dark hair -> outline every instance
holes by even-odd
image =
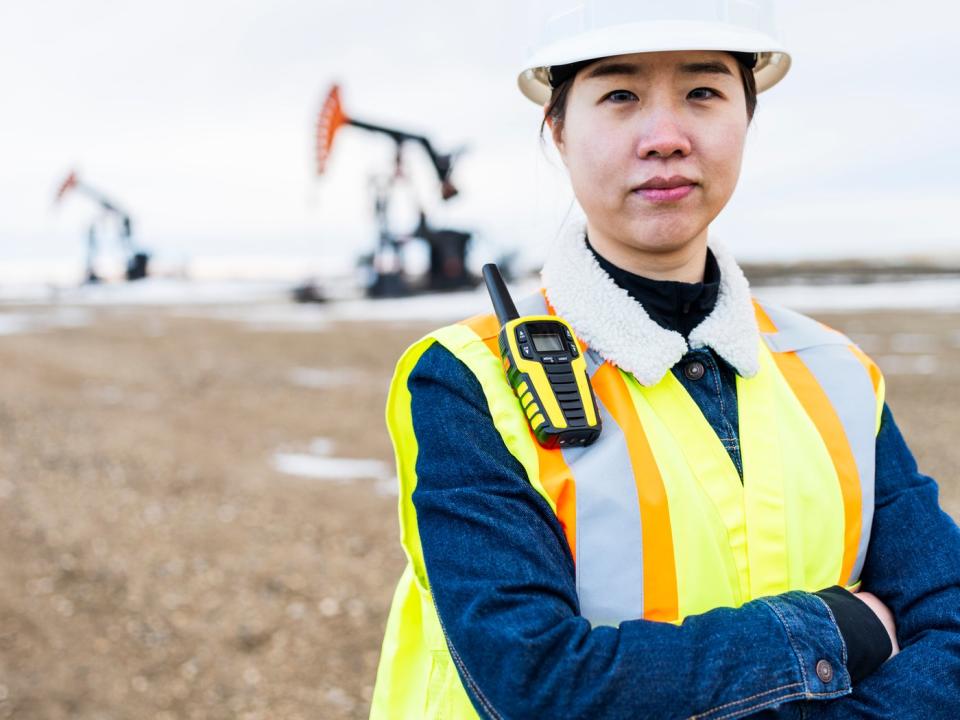
[[[552,91],[549,103],[546,109],[540,129],[541,138],[548,119],[552,121],[554,128],[562,128],[568,95],[576,74],[579,70],[595,61],[573,63],[569,66],[559,66],[570,70],[566,72],[551,72],[555,76],[559,75],[564,78]],[[748,123],[752,121],[757,103],[757,97],[756,84],[753,69],[756,63],[756,57],[753,53],[730,52],[736,61],[739,68],[744,89]]]

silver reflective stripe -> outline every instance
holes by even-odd
[[[593,625],[617,625],[626,618],[643,618],[643,558],[642,525],[639,501],[627,444],[621,429],[598,397],[597,404],[603,429],[598,440],[590,446],[563,449],[563,456],[576,481],[577,546],[577,586],[581,614]],[[603,362],[595,353],[588,350],[586,360],[591,379]]]
[[[826,329],[813,320],[788,309],[761,305],[778,329],[777,333],[764,333],[764,338],[770,348],[775,352],[791,352],[811,347],[827,345],[849,345],[852,341],[843,334]]]
[[[866,370],[857,358],[846,348],[834,346],[810,347],[796,353],[811,371],[827,395],[838,415],[845,430],[853,452],[860,478],[861,496],[861,529],[857,559],[847,583],[855,582],[859,577],[864,561],[871,530],[874,505],[874,494],[876,399],[872,383]]]
[[[875,499],[874,495],[876,432],[876,396],[869,374],[854,354],[846,346],[852,342],[843,336],[825,329],[811,319],[784,309],[761,305],[779,331],[774,334],[764,334],[769,345],[771,337],[777,337],[781,347],[798,347],[796,354],[811,372],[829,399],[841,422],[853,453],[860,481],[861,495],[861,529],[856,562],[846,583],[852,583],[859,579],[870,538]],[[821,336],[821,342],[816,341],[817,331]]]
[[[544,315],[549,314],[545,300],[543,296],[539,291],[526,296],[517,301],[516,304],[518,311],[521,316],[530,315]]]
[[[596,351],[591,348],[588,348],[585,354],[585,358],[587,366],[588,373],[591,379],[595,373],[604,362],[603,358]]]
[[[643,559],[641,514],[628,446],[621,429],[597,397],[597,404],[603,429],[598,440],[588,447],[563,448],[563,457],[573,476],[576,488],[576,579],[581,615],[593,625],[619,625],[625,618],[643,618]],[[537,293],[517,301],[518,312],[522,315],[548,314],[542,294]],[[592,379],[604,360],[589,348],[585,354],[588,374]]]

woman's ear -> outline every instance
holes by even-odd
[[[555,127],[553,116],[547,114],[549,106],[549,102],[543,106],[544,108],[545,122],[550,131],[554,143],[558,151],[562,154],[562,126],[559,128]]]

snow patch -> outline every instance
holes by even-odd
[[[356,384],[362,380],[363,374],[351,369],[342,369],[334,370],[318,368],[298,367],[290,371],[289,378],[294,385],[302,387],[318,389],[352,384]]]
[[[893,352],[900,354],[923,353],[927,354],[936,353],[939,349],[940,342],[938,337],[934,335],[925,333],[896,333],[891,336],[890,341],[890,347]]]
[[[53,303],[80,306],[161,306],[227,304],[261,302],[267,300],[280,300],[290,296],[291,283],[279,281],[197,281],[175,278],[148,278],[134,282],[108,282],[97,284],[69,286],[33,285],[7,286],[0,295],[0,301],[7,303]]]
[[[380,460],[340,458],[330,457],[334,444],[329,438],[315,438],[311,443],[309,453],[298,453],[278,452],[273,455],[273,466],[278,472],[293,476],[323,480],[346,484],[356,480],[373,480],[373,489],[379,495],[389,496],[397,494],[397,480],[390,465]]]
[[[939,367],[939,361],[936,355],[882,355],[873,358],[881,370],[886,375],[930,375],[936,373]]]
[[[55,308],[20,312],[0,313],[0,335],[10,335],[46,331],[51,329],[83,327],[90,324],[92,320],[91,314],[83,309],[69,308]]]

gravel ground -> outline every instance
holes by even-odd
[[[26,332],[0,336],[0,695],[0,718],[362,718],[367,714],[386,612],[402,563],[390,486],[392,453],[381,416],[387,384],[398,353],[430,325],[341,324],[304,331],[277,326],[273,330],[166,309],[95,309],[65,323],[49,322],[49,308],[19,308],[15,325]],[[951,473],[960,463],[955,417],[960,394],[960,314],[865,313],[817,317],[851,335],[886,370],[890,403],[923,469],[941,481],[943,507],[960,518],[960,484]],[[348,482],[299,475],[332,458],[369,461],[353,467],[363,478]]]

